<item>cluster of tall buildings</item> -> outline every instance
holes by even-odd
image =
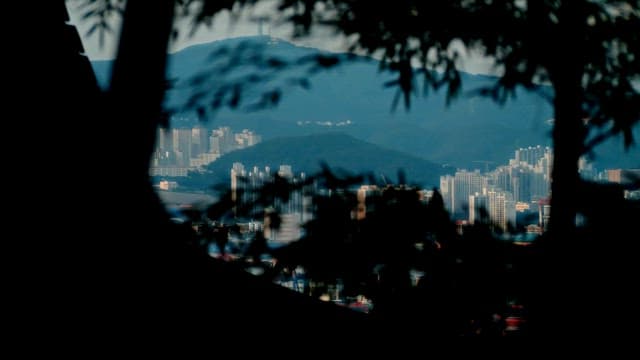
[[[459,170],[453,175],[440,177],[440,190],[446,207],[454,219],[472,223],[481,222],[490,224],[496,228],[507,230],[509,225],[515,225],[518,212],[526,211],[540,213],[540,219],[548,219],[551,178],[552,150],[547,147],[536,146],[516,150],[514,158],[509,160],[508,164],[487,172]],[[264,212],[265,208],[255,208],[259,202],[260,191],[266,183],[272,183],[277,176],[285,179],[293,185],[305,183],[305,173],[295,174],[290,166],[281,164],[278,170],[274,171],[268,167],[262,168],[246,168],[242,163],[235,163],[230,171],[232,198],[239,207],[253,206],[241,212],[257,214]],[[315,188],[301,187],[292,192],[286,203],[276,201],[273,206],[291,219],[286,220],[300,224],[311,219],[310,207],[312,194]],[[359,203],[355,215],[359,218],[364,218],[368,210],[367,201],[384,190],[372,185],[362,185],[357,191]],[[421,195],[427,202],[432,194],[424,190]],[[545,224],[537,224],[542,228]]]
[[[493,171],[482,173],[478,170],[473,171],[459,170],[453,175],[441,176],[440,181],[440,190],[447,209],[455,219],[467,221],[472,224],[480,221],[487,222],[496,227],[506,230],[509,224],[516,225],[516,212],[528,209],[537,209],[544,200],[549,197],[551,182],[552,150],[548,147],[537,146],[516,149],[514,158],[510,159],[508,165],[499,166]]]
[[[234,215],[238,218],[259,216],[263,214],[268,214],[272,207],[277,210],[281,218],[281,224],[277,230],[270,228],[268,216],[264,220],[265,237],[271,241],[287,242],[299,239],[301,235],[301,225],[312,218],[312,212],[311,205],[313,193],[315,188],[313,184],[306,184],[306,176],[304,172],[294,174],[292,167],[288,165],[280,165],[278,170],[274,172],[270,167],[258,168],[260,167],[247,168],[241,163],[235,162],[231,170],[231,197],[235,204]],[[282,198],[269,196],[264,193],[266,184],[284,186],[288,189],[279,189],[282,191],[287,190],[287,196]],[[274,200],[270,203],[266,203],[265,200]],[[277,182],[278,178],[286,181]],[[279,191],[271,187],[275,191]]]
[[[453,175],[441,176],[440,181],[440,190],[447,209],[455,220],[467,222],[473,224],[478,222],[487,223],[496,228],[507,230],[510,225],[516,226],[518,215],[524,213],[537,214],[538,224],[528,224],[536,232],[544,231],[548,224],[550,210],[552,151],[549,147],[537,146],[517,149],[507,165],[499,166],[492,171],[478,171],[459,170]],[[640,178],[640,169],[617,169],[598,172],[596,168],[583,157],[579,162],[579,173],[584,180],[625,184]],[[625,198],[640,198],[640,192],[636,190],[625,190]]]
[[[252,146],[260,142],[262,137],[247,129],[234,134],[229,126],[211,130],[201,126],[180,128],[166,129],[160,128],[157,135],[158,143],[152,161],[152,165],[150,169],[150,176],[165,176],[172,177],[187,176],[188,172],[195,170],[216,160],[221,156],[232,151]]]

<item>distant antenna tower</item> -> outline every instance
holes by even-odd
[[[483,163],[485,166],[485,173],[489,172],[488,171],[488,166],[491,162],[491,164],[496,163],[492,161],[479,160],[475,160],[474,163]]]
[[[385,176],[383,175],[385,174],[380,174],[381,177],[385,185],[388,185],[388,183]]]
[[[250,18],[251,21],[255,21],[258,22],[258,35],[261,36],[265,35],[264,32],[264,22],[271,19],[267,16],[255,16]]]

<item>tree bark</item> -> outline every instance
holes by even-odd
[[[576,230],[577,201],[580,184],[578,165],[586,135],[586,127],[583,120],[582,104],[583,94],[581,82],[584,68],[582,53],[582,23],[581,4],[577,1],[563,1],[559,11],[559,21],[556,34],[549,42],[547,67],[555,93],[554,104],[554,125],[552,135],[554,155],[553,159],[551,193],[551,215],[549,232],[543,247],[543,256],[539,265],[541,271],[537,290],[539,298],[533,310],[537,324],[531,329],[539,335],[552,336],[563,336],[576,330],[577,319],[583,316],[566,304],[573,304],[579,289],[576,282],[578,260],[576,251],[580,245]],[[560,319],[567,323],[563,325],[559,324]]]
[[[582,49],[584,18],[581,13],[582,7],[580,2],[567,1],[562,3],[559,14],[561,19],[558,28],[558,33],[550,48],[548,69],[555,93],[554,106],[555,118],[552,136],[554,152],[552,175],[551,212],[550,230],[555,242],[569,243],[574,238],[576,215],[576,201],[580,183],[578,168],[578,162],[581,155],[587,133],[582,110],[583,92],[581,83],[584,70],[584,62],[582,54]]]
[[[578,163],[585,138],[585,128],[583,123],[580,105],[580,75],[577,69],[580,65],[569,60],[559,64],[558,68],[562,75],[554,82],[555,96],[554,104],[555,112],[555,121],[552,135],[554,152],[552,175],[551,211],[550,230],[554,241],[567,243],[574,239],[576,215],[576,202],[579,185]]]
[[[151,189],[148,173],[151,157],[154,150],[156,133],[161,113],[161,108],[166,86],[165,74],[166,70],[168,44],[173,22],[174,0],[155,1],[151,7],[147,2],[129,1],[126,6],[117,57],[114,63],[107,105],[113,110],[111,117],[123,131],[118,131],[116,159],[130,173],[124,174],[127,182],[133,182],[133,186],[139,186]]]

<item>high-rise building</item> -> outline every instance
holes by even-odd
[[[243,129],[241,133],[235,134],[235,139],[236,145],[239,149],[249,147],[255,145],[261,141],[261,137],[253,132],[247,129]]]
[[[516,201],[506,198],[504,205],[504,219],[502,224],[502,229],[508,230],[509,226],[516,227]]]
[[[551,212],[550,198],[543,198],[538,201],[539,221],[539,226],[543,231],[547,231],[548,229]]]
[[[533,166],[526,164],[519,166],[513,166],[511,169],[511,184],[510,191],[513,193],[515,201],[523,202],[527,202],[531,200],[532,196],[532,185],[534,174],[534,170]]]
[[[515,202],[512,195],[508,192],[494,191],[488,191],[487,195],[489,207],[489,215],[492,225],[506,231],[508,224],[515,224],[516,215]]]
[[[209,152],[216,153],[225,154],[232,151],[236,149],[236,143],[235,136],[232,132],[230,127],[221,127],[212,131],[209,140]]]
[[[455,218],[468,219],[468,212],[467,208],[468,206],[469,196],[476,193],[481,193],[487,184],[485,177],[481,175],[479,171],[469,172],[465,170],[456,171],[453,182],[452,200],[453,210]]]
[[[493,180],[491,181],[495,188],[504,191],[511,191],[511,185],[512,187],[511,178],[511,171],[509,166],[500,166],[488,176]]]
[[[162,152],[171,151],[173,151],[172,138],[173,137],[171,129],[165,128],[160,127],[159,129],[158,127],[158,136],[157,134],[158,143],[156,148]]]
[[[246,182],[242,179],[246,176],[246,172],[243,164],[238,162],[233,163],[231,171],[231,199],[234,203],[234,212],[237,216],[238,210],[238,205],[241,205],[243,198]]]
[[[454,180],[453,176],[450,175],[440,176],[440,190],[446,210],[453,214],[454,205],[453,204],[453,186]]]
[[[188,167],[190,163],[191,154],[192,146],[191,148],[192,140],[192,129],[188,128],[178,128],[172,130],[172,143],[174,152],[176,155],[176,165],[180,167]]]
[[[280,177],[289,178],[293,178],[293,174],[292,167],[289,165],[280,165],[278,172],[277,172]]]
[[[483,212],[488,216],[488,209],[489,205],[487,196],[476,192],[474,195],[469,195],[469,223],[472,224],[483,221]]]
[[[538,172],[534,172],[531,176],[531,182],[530,186],[531,190],[531,197],[530,201],[536,201],[541,198],[548,197],[550,192],[550,183],[549,178],[542,173]]]
[[[539,159],[543,158],[546,153],[550,152],[550,148],[538,145],[534,147],[530,146],[526,148],[521,148],[515,151],[515,157],[514,159],[516,164],[525,163],[534,166],[538,163]]]
[[[221,137],[220,137],[213,134],[209,137],[209,151],[212,153],[222,154],[221,150],[222,148],[221,141]]]
[[[191,158],[197,157],[201,154],[209,152],[209,141],[208,130],[203,127],[199,126],[191,129],[192,130],[191,149]]]

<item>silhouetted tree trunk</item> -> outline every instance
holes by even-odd
[[[554,125],[552,135],[554,153],[552,175],[550,235],[545,246],[545,255],[541,260],[541,293],[544,297],[535,305],[536,319],[541,321],[533,330],[538,331],[538,335],[557,336],[570,333],[578,327],[574,311],[563,304],[571,304],[576,292],[572,275],[577,259],[575,250],[577,245],[576,228],[577,199],[580,183],[578,168],[578,163],[584,144],[586,133],[581,106],[583,98],[583,92],[581,82],[584,68],[581,39],[583,26],[579,20],[585,18],[580,14],[581,6],[573,2],[562,2],[560,30],[550,42],[547,67],[555,93],[554,104]],[[566,325],[558,326],[559,319],[565,319]]]
[[[104,316],[107,323],[126,324],[117,331],[140,333],[156,332],[163,335],[191,328],[217,333],[223,338],[235,336],[234,330],[248,326],[294,327],[312,329],[317,323],[330,324],[337,321],[358,326],[364,319],[360,314],[289,291],[266,280],[256,278],[237,267],[214,260],[205,252],[188,243],[194,239],[190,229],[171,223],[162,203],[153,189],[148,172],[160,121],[162,100],[166,90],[165,77],[168,44],[171,33],[175,1],[161,0],[155,2],[127,1],[118,53],[113,68],[111,87],[105,99],[106,111],[99,123],[104,125],[104,132],[113,136],[110,143],[115,144],[115,151],[105,153],[108,164],[119,176],[110,179],[113,188],[106,188],[107,194],[103,199],[116,212],[100,211],[107,222],[104,249],[110,249],[113,257],[109,258],[100,282],[104,296],[95,307]],[[281,336],[276,330],[273,334],[255,333],[248,336]]]
[[[586,129],[583,122],[583,114],[581,110],[582,94],[581,80],[584,67],[579,39],[582,39],[581,30],[584,25],[579,23],[580,19],[580,7],[572,6],[572,2],[564,2],[561,14],[563,26],[551,48],[549,70],[555,93],[554,105],[555,119],[552,137],[554,152],[552,175],[551,221],[550,226],[555,241],[565,244],[574,239],[576,211],[576,196],[579,185],[578,163],[584,144],[586,133]]]
[[[116,165],[128,170],[123,179],[128,185],[141,191],[139,195],[140,205],[151,204],[151,210],[160,205],[159,201],[152,188],[148,175],[151,157],[154,150],[156,133],[161,115],[161,106],[165,92],[166,84],[165,78],[168,42],[172,28],[174,5],[174,0],[159,0],[150,5],[144,2],[134,1],[127,2],[124,16],[117,57],[114,63],[110,88],[107,101],[112,119],[125,129],[118,132],[114,140],[118,147]]]

